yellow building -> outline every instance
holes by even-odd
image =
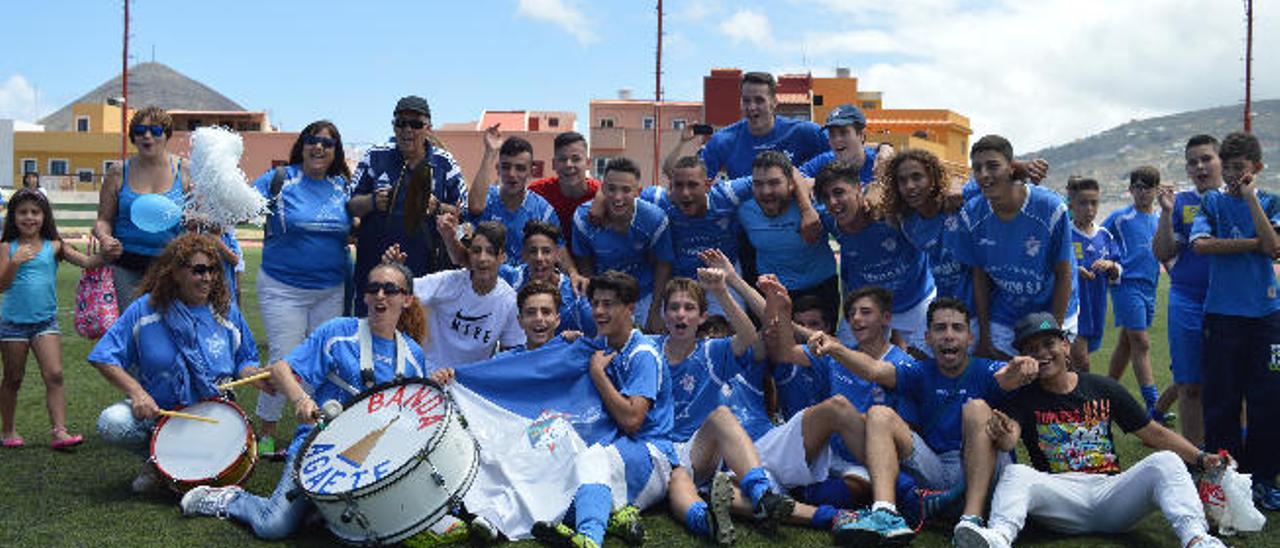
[[[122,152],[121,127],[121,107],[105,104],[76,104],[72,106],[73,131],[14,131],[13,136],[13,182],[20,182],[23,173],[35,171],[41,174],[41,186],[55,190],[95,190],[111,166],[118,162]]]

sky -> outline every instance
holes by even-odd
[[[1009,137],[1019,153],[1072,141],[1135,119],[1243,101],[1244,0],[667,0],[664,27],[664,92],[666,100],[701,100],[702,77],[717,66],[832,76],[836,67],[849,67],[864,91],[882,91],[885,108],[948,108],[969,117],[976,136],[995,132]],[[476,120],[483,110],[564,110],[578,112],[578,130],[586,132],[589,100],[615,98],[619,89],[631,88],[638,99],[654,96],[655,2],[630,0],[536,0],[304,2],[290,0],[181,3],[135,0],[131,5],[131,62],[158,61],[215,89],[250,110],[266,110],[281,129],[295,131],[317,118],[333,119],[350,145],[380,142],[390,136],[391,109],[399,96],[416,93],[430,100],[435,124]],[[121,0],[70,0],[56,2],[10,2],[2,9],[7,24],[0,34],[0,117],[34,122],[120,73]],[[1280,98],[1280,8],[1272,1],[1255,5],[1254,98]]]

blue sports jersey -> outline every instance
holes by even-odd
[[[872,222],[855,233],[847,233],[840,229],[833,217],[824,217],[824,226],[840,245],[840,271],[844,290],[846,294],[865,286],[880,286],[893,293],[892,312],[903,313],[915,307],[935,290],[933,275],[929,269],[926,256],[907,239],[902,230],[883,221]]]
[[[671,364],[665,358],[666,335],[657,338],[664,364],[668,366],[672,383],[673,426],[670,433],[671,441],[684,442],[690,440],[709,414],[717,407],[723,404],[733,388],[728,382],[741,371],[740,364],[733,351],[733,339],[729,337],[698,340],[694,349],[688,357],[679,363]]]
[[[774,426],[769,417],[764,402],[764,379],[768,369],[768,361],[754,356],[753,349],[749,348],[743,356],[738,357],[740,372],[730,380],[731,391],[724,402],[730,409],[744,429],[753,440],[757,440],[771,430]]]
[[[1143,213],[1131,205],[1112,212],[1101,225],[1109,231],[1116,241],[1120,253],[1122,270],[1122,280],[1140,280],[1148,282],[1154,287],[1158,279],[1160,266],[1152,250],[1152,240],[1159,222],[1159,212]]]
[[[993,408],[1000,407],[1006,395],[993,376],[1005,363],[970,356],[964,373],[955,378],[947,377],[940,372],[933,359],[898,364],[895,390],[899,399],[899,415],[907,422],[913,425],[926,444],[937,453],[960,450],[962,440],[962,408],[970,399],[983,399]]]
[[[806,177],[813,178],[826,166],[834,161],[836,157],[834,151],[829,150],[812,158],[799,167],[799,171]],[[859,172],[860,181],[863,186],[875,181],[875,161],[878,154],[879,146],[865,146],[865,160]]]
[[[760,274],[775,273],[783,285],[790,290],[808,289],[826,280],[836,273],[836,265],[834,255],[827,241],[823,239],[814,244],[805,243],[800,234],[801,217],[798,206],[792,201],[782,213],[775,217],[766,216],[756,201],[752,198],[738,209],[738,218],[750,241],[757,251],[756,257],[757,269]],[[820,216],[825,216],[825,211],[819,208]]]
[[[1280,309],[1280,288],[1271,258],[1256,251],[1246,253],[1210,255],[1210,281],[1205,300],[1205,313],[1250,317],[1264,317]],[[1253,238],[1257,235],[1248,206],[1243,199],[1216,190],[1207,192],[1194,220],[1191,232],[1191,240],[1207,237],[1226,239]],[[1280,227],[1280,199],[1271,193],[1259,190],[1258,198],[1263,211],[1273,227]]]
[[[751,198],[751,181],[749,177],[726,182],[720,180],[714,183],[707,195],[707,213],[700,217],[690,217],[671,201],[669,192],[664,187],[650,186],[643,189],[640,195],[641,199],[658,206],[666,215],[670,223],[670,236],[676,259],[673,265],[673,275],[696,279],[696,269],[704,266],[698,255],[706,249],[718,248],[736,262],[738,255],[738,236],[741,230],[737,220],[737,209],[745,201]]]
[[[623,234],[606,227],[592,224],[587,219],[592,202],[588,201],[579,207],[575,213],[571,248],[575,257],[593,257],[596,273],[602,273],[608,270],[617,270],[634,276],[639,284],[641,297],[650,295],[654,288],[654,261],[674,262],[675,257],[672,245],[668,219],[661,209],[647,201],[635,199],[635,210],[628,233]]]
[[[785,420],[806,408],[823,401],[830,396],[831,383],[829,377],[830,369],[826,367],[805,366],[792,364],[774,364],[773,375],[777,391],[779,410]],[[806,345],[804,350],[811,363],[821,363],[820,359],[812,354]]]
[[[659,345],[655,338],[633,330],[628,341],[606,368],[607,376],[623,396],[642,396],[651,402],[651,406],[641,426],[634,435],[627,436],[635,440],[652,443],[670,457],[674,457],[674,450],[669,438],[673,424],[673,394],[671,373],[665,365]]]
[[[498,221],[506,227],[505,251],[506,255],[505,264],[516,266],[522,262],[521,254],[523,247],[523,230],[526,223],[532,220],[544,221],[554,226],[560,226],[559,219],[554,209],[546,199],[535,193],[526,191],[522,204],[513,211],[508,210],[502,201],[498,187],[492,185],[488,190],[484,212],[478,215],[471,215],[467,208],[463,208],[465,220],[472,223],[487,221]]]
[[[336,400],[345,406],[354,396],[328,377],[333,374],[358,391],[366,388],[361,376],[358,328],[359,320],[351,317],[338,317],[328,321],[318,327],[283,359],[294,373],[308,386],[312,387],[313,400],[317,402]],[[396,360],[396,342],[392,339],[384,339],[371,334],[374,385],[395,380]],[[411,354],[405,359],[404,378],[423,378],[435,368],[426,359],[422,349],[411,336],[402,336]],[[290,453],[296,450],[314,426],[299,424],[289,449]]]
[[[1171,213],[1171,222],[1177,253],[1171,261],[1171,266],[1168,272],[1170,279],[1171,290],[1176,290],[1185,295],[1203,302],[1209,283],[1210,257],[1197,253],[1191,249],[1191,232],[1192,226],[1203,199],[1202,194],[1192,190],[1178,192],[1175,196],[1173,209]]]
[[[1069,262],[1073,273],[1076,265],[1071,245],[1070,223],[1067,208],[1061,197],[1051,190],[1036,186],[1028,186],[1026,200],[1018,214],[1007,222],[997,217],[985,197],[979,196],[969,200],[961,211],[960,228],[949,243],[962,263],[983,268],[993,282],[990,307],[991,321],[1010,326],[1030,312],[1050,311],[1055,277],[1055,265],[1064,261]],[[1071,275],[1072,289],[1065,317],[1075,315],[1079,304],[1074,281],[1075,275]]]
[[[902,221],[902,231],[907,240],[923,252],[927,260],[937,291],[937,297],[950,297],[958,299],[972,309],[972,273],[970,268],[958,260],[954,249],[956,232],[960,229],[960,218],[958,213],[940,213],[927,220],[912,210]]]
[[[596,327],[592,314],[590,303],[586,298],[575,293],[568,275],[560,272],[559,277],[558,290],[560,294],[560,301],[558,308],[560,323],[555,333],[559,334],[569,330],[578,331],[589,337],[596,335]],[[529,280],[527,273],[528,265],[522,264],[515,267],[503,264],[499,269],[499,276],[518,292]]]
[[[284,179],[279,196],[272,205],[264,234],[261,268],[274,279],[289,286],[304,289],[324,289],[344,284],[349,264],[346,244],[352,222],[346,206],[349,196],[346,179],[340,176],[332,176],[322,180],[310,179],[296,164],[284,167]],[[271,169],[260,176],[253,185],[260,194],[271,200],[270,187],[275,170]]]
[[[1110,280],[1107,273],[1097,272],[1094,280],[1087,280],[1081,277],[1077,268],[1076,279],[1079,302],[1078,334],[1083,337],[1100,337],[1104,333],[1107,314],[1107,290]],[[1095,226],[1093,235],[1086,234],[1073,224],[1072,229],[1072,245],[1078,267],[1088,269],[1098,260],[1103,259],[1114,261],[1119,261],[1120,251],[1110,232],[1106,228]]]
[[[191,324],[176,323],[186,332],[192,325],[196,331],[191,338],[200,346],[198,350],[204,361],[200,378],[193,378],[178,366],[180,352],[165,314],[152,307],[150,294],[143,294],[132,303],[94,346],[87,359],[90,363],[121,367],[134,377],[160,408],[167,409],[193,404],[203,398],[201,388],[210,389],[216,380],[236,377],[246,367],[259,365],[257,349],[251,330],[236,305],[232,303],[226,317],[215,316],[209,306],[186,307],[191,319]],[[193,364],[188,369],[199,367]]]
[[[706,165],[708,176],[714,178],[723,168],[729,179],[750,176],[753,161],[761,151],[776,150],[786,153],[794,165],[802,165],[811,158],[830,149],[821,127],[814,123],[776,115],[773,129],[766,135],[757,137],[750,133],[745,118],[719,130],[710,137],[700,154]]]

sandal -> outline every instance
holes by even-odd
[[[16,436],[12,438],[6,438],[0,443],[6,448],[19,448],[25,446],[25,441],[21,436]]]

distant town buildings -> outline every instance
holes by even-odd
[[[533,148],[534,161],[531,172],[534,179],[552,175],[551,162],[554,155],[554,138],[558,133],[574,130],[576,123],[576,113],[564,111],[487,110],[482,112],[477,120],[460,123],[447,123],[435,126],[434,132],[457,161],[468,179],[476,176],[483,153],[485,129],[497,125],[503,137],[518,136],[529,141]]]

